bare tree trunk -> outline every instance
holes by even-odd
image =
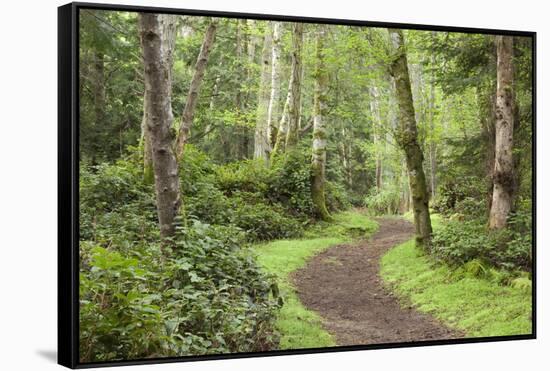
[[[506,226],[507,218],[511,210],[514,185],[513,138],[514,122],[514,94],[513,85],[514,81],[513,66],[513,37],[509,36],[496,36],[497,58],[497,85],[496,108],[496,118],[495,163],[493,177],[493,195],[489,221],[489,227],[493,229],[499,229]]]
[[[261,73],[258,94],[258,103],[256,115],[256,123],[254,139],[254,158],[262,158],[267,165],[269,159],[270,149],[268,114],[270,95],[270,91],[269,84],[271,72],[270,70],[271,64],[271,47],[272,40],[271,29],[266,27],[261,59]]]
[[[397,29],[388,29],[393,50],[392,60],[390,66],[390,73],[394,81],[399,111],[399,129],[396,140],[405,153],[413,203],[413,211],[416,230],[416,243],[426,248],[430,246],[432,229],[429,211],[429,196],[427,191],[425,174],[423,168],[423,154],[418,141],[414,107],[407,61],[404,39],[402,31]]]
[[[145,92],[147,127],[147,134],[151,144],[157,208],[161,237],[166,238],[172,236],[175,231],[174,222],[181,204],[177,160],[172,148],[173,140],[171,132],[173,117],[170,99],[171,95],[171,76],[170,67],[166,57],[168,52],[163,41],[163,22],[161,16],[150,13],[139,13],[139,26],[144,68]]]
[[[298,139],[298,122],[300,117],[301,101],[301,82],[302,60],[303,23],[293,23],[292,41],[293,49],[291,59],[291,74],[289,82],[288,93],[280,123],[273,152],[275,154],[284,152],[287,148],[296,144]]]
[[[197,60],[195,67],[195,71],[191,82],[184,109],[182,116],[179,132],[176,143],[176,152],[178,159],[182,156],[186,142],[189,136],[194,117],[194,115],[202,82],[208,61],[210,51],[214,41],[217,25],[217,21],[212,19],[206,31],[204,38]]]
[[[430,185],[432,200],[434,200],[436,196],[436,173],[437,169],[436,150],[436,142],[434,137],[435,129],[435,74],[433,71],[432,74],[430,84],[429,114],[430,126],[429,156],[430,166]],[[431,66],[433,70],[435,63],[435,53],[431,58]],[[432,32],[432,37],[436,33]]]
[[[177,17],[176,15],[160,14],[158,17],[161,29],[161,43],[163,63],[169,66],[169,73],[172,74],[173,58],[173,52],[175,45]],[[147,123],[148,118],[146,109],[147,105],[147,96],[144,94],[143,102],[144,106],[142,124],[142,137],[144,166],[144,181],[148,183],[153,183],[154,179],[152,156],[152,147],[148,138]],[[171,101],[171,86],[169,100]],[[171,75],[169,80],[172,81]]]
[[[312,172],[312,183],[311,185],[312,199],[315,206],[317,215],[322,219],[328,221],[332,219],[326,207],[325,194],[325,178],[326,158],[327,132],[325,128],[325,124],[327,111],[327,101],[328,75],[325,64],[325,60],[324,41],[326,37],[327,30],[325,25],[319,25],[316,40],[316,62],[313,119]]]
[[[271,59],[271,88],[268,112],[268,118],[267,123],[269,143],[272,149],[275,143],[276,123],[278,118],[279,108],[280,86],[280,56],[281,52],[280,48],[281,30],[282,25],[281,22],[273,22],[273,28],[272,52]]]
[[[301,114],[301,88],[302,66],[302,55],[303,33],[303,23],[295,23],[293,31],[292,77],[291,100],[290,99],[288,110],[289,114],[288,129],[285,146],[287,148],[292,147],[297,143],[299,136],[298,127]]]
[[[370,104],[370,108],[373,116],[376,122],[373,126],[373,141],[375,148],[375,179],[377,192],[380,192],[382,187],[382,158],[379,147],[380,143],[380,135],[382,123],[382,120],[378,103],[379,96],[378,91],[376,87],[369,88],[371,97]]]

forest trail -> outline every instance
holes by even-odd
[[[379,229],[370,239],[348,244],[334,246],[309,260],[305,267],[293,273],[291,277],[297,290],[300,300],[306,307],[319,313],[324,318],[324,326],[335,338],[338,345],[351,345],[387,343],[457,338],[463,336],[439,323],[429,315],[423,314],[410,307],[401,307],[398,298],[385,288],[379,275],[381,258],[387,250],[412,238],[414,233],[414,226],[404,219],[390,218],[380,218]]]

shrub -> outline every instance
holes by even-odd
[[[438,191],[436,199],[431,203],[431,207],[437,212],[447,216],[458,213],[457,217],[461,219],[465,217],[472,219],[478,218],[484,216],[487,208],[486,197],[486,185],[484,179],[477,177],[466,176],[456,178],[448,179],[438,187]]]
[[[271,166],[273,173],[273,177],[270,182],[267,197],[274,203],[280,203],[287,211],[293,215],[300,215],[314,216],[314,207],[311,195],[311,170],[310,161],[311,153],[304,150],[294,149],[275,158]]]
[[[346,210],[352,207],[351,201],[344,186],[338,183],[326,181],[325,186],[325,196],[327,209],[330,211],[335,211]]]
[[[450,221],[434,232],[431,249],[431,253],[438,259],[454,265],[462,265],[476,259],[493,266],[509,269],[529,269],[531,262],[531,242],[530,233],[524,235],[509,228],[496,231],[489,231],[482,220],[470,220],[468,221]]]
[[[239,198],[233,199],[234,211],[229,222],[245,231],[249,241],[257,241],[298,237],[304,232],[301,224],[298,219],[287,216],[285,210],[279,205],[268,205],[260,203],[251,203],[241,202]]]
[[[367,209],[371,212],[377,214],[397,214],[399,211],[399,207],[401,199],[401,193],[398,187],[388,188],[382,189],[379,193],[376,189],[372,189],[371,193],[364,199],[364,204]]]
[[[136,241],[131,249],[122,253],[115,244],[107,248],[92,242],[81,241],[80,304],[80,352],[82,361],[98,361],[152,357],[266,350],[279,340],[273,325],[279,303],[278,292],[273,278],[264,274],[256,263],[250,250],[242,245],[242,235],[232,227],[214,227],[196,221],[184,228],[178,228],[172,251],[164,257],[158,245]]]

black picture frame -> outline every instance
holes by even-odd
[[[82,368],[194,361],[331,352],[440,345],[503,341],[536,339],[537,320],[536,303],[537,274],[536,269],[536,32],[478,28],[470,28],[429,25],[378,22],[358,20],[336,19],[214,11],[74,2],[58,7],[58,14],[58,363],[69,368]],[[532,166],[533,224],[532,281],[533,285],[532,306],[532,333],[525,335],[499,336],[442,340],[331,347],[197,356],[168,357],[89,363],[79,363],[79,324],[79,196],[78,192],[79,178],[79,98],[78,94],[79,78],[79,13],[80,9],[89,9],[142,12],[264,20],[286,21],[372,27],[398,28],[420,30],[507,35],[529,37],[533,40],[532,59],[533,116],[532,127]]]

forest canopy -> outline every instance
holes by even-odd
[[[84,362],[278,349],[285,334],[275,323],[287,299],[280,293],[281,278],[261,267],[254,246],[274,240],[305,238],[314,233],[328,237],[327,231],[338,230],[338,237],[354,238],[371,230],[371,226],[342,222],[342,213],[352,210],[370,218],[380,215],[408,215],[413,222],[416,246],[434,262],[458,269],[499,272],[498,285],[529,281],[532,261],[532,38],[519,36],[383,28],[81,9],[79,25],[80,175],[80,359]],[[445,221],[434,227],[433,214]]]

